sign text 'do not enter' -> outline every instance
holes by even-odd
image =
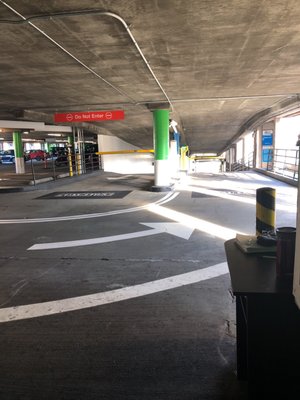
[[[66,122],[71,123],[82,122],[99,121],[120,120],[124,120],[124,110],[106,110],[102,111],[94,111],[80,112],[58,113],[54,114],[54,123],[61,123]]]

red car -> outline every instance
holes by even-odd
[[[42,150],[31,150],[27,152],[26,152],[25,156],[26,160],[35,159],[38,161],[43,160],[48,156],[46,152]]]

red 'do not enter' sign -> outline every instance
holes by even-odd
[[[105,110],[103,111],[96,111],[80,112],[58,113],[54,114],[54,123],[70,122],[68,123],[77,122],[82,122],[99,121],[120,120],[124,120],[124,110]]]

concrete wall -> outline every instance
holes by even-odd
[[[194,172],[199,173],[197,172],[212,173],[220,173],[221,161],[217,160],[212,160],[210,161],[199,161],[193,162],[194,166],[192,170],[192,173],[194,168]]]
[[[152,153],[134,153],[132,154],[102,155],[102,164],[104,171],[111,172],[126,174],[131,174],[154,173],[154,157]],[[98,135],[98,147],[99,151],[110,151],[131,150],[135,150],[139,148],[132,145],[114,136]]]

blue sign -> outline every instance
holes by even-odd
[[[273,144],[273,133],[269,132],[263,132],[262,141],[262,145],[265,146],[272,146]]]
[[[273,159],[273,150],[271,149],[263,149],[262,152],[262,161],[266,163],[271,162]]]

